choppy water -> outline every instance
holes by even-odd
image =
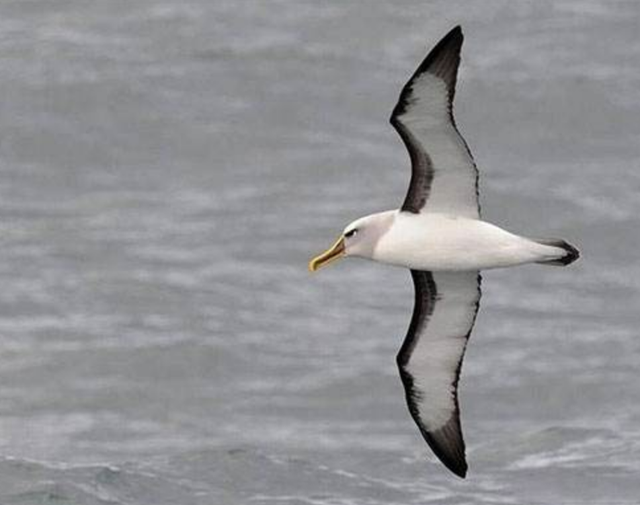
[[[4,0],[0,6],[0,504],[418,504],[636,504],[640,502],[640,266],[639,262],[640,4],[634,1],[458,1],[352,2],[195,0],[172,2]],[[531,267],[485,273],[483,306],[469,348],[461,383],[461,404],[471,472],[465,482],[454,478],[434,459],[408,417],[394,361],[408,322],[413,294],[405,271],[350,261],[311,277],[305,269],[309,256],[326,247],[346,222],[366,213],[398,206],[408,181],[408,156],[386,120],[403,83],[432,44],[458,22],[467,35],[456,110],[459,124],[480,165],[484,217],[522,234],[561,236],[581,246],[585,259],[570,269]]]

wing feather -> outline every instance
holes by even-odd
[[[453,116],[453,105],[463,37],[461,29],[458,25],[453,29],[434,47],[403,88],[398,101],[392,113],[390,121],[399,134],[409,153],[412,169],[410,185],[401,209],[406,212],[420,213],[424,207],[430,212],[444,212],[478,219],[480,213],[478,198],[478,171],[467,144],[458,131]]]
[[[467,466],[465,455],[465,446],[460,423],[457,388],[465,348],[478,310],[480,295],[480,275],[476,272],[438,273],[411,270],[415,288],[415,304],[409,330],[397,357],[397,361],[409,411],[424,438],[439,459],[455,474],[462,477],[466,476]]]

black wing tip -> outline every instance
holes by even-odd
[[[461,46],[463,42],[464,38],[461,25],[457,25],[449,31],[440,41],[444,47],[454,42],[458,45]]]
[[[465,445],[459,425],[459,415],[457,412],[455,416],[455,421],[451,421],[444,427],[434,432],[429,432],[423,431],[424,438],[434,453],[447,469],[456,475],[461,478],[465,478],[467,473],[468,467],[465,455]]]
[[[404,113],[408,105],[407,100],[409,93],[410,95],[413,81],[425,72],[433,74],[443,79],[446,83],[449,94],[449,101],[452,102],[454,96],[461,49],[464,38],[461,25],[456,25],[437,43],[420,64],[403,88],[398,101],[392,112],[390,120],[391,124],[395,127],[397,123],[397,117]]]
[[[448,57],[445,55],[453,55],[456,60],[459,56],[462,45],[464,40],[464,36],[462,30],[461,25],[458,25],[453,28],[444,36],[440,40],[433,48],[418,68],[414,76],[420,75],[422,72],[427,71],[430,66],[438,59],[444,57]]]
[[[464,458],[460,459],[445,459],[440,457],[441,462],[453,473],[460,478],[465,479],[467,474],[468,468],[467,462]]]
[[[457,37],[463,37],[462,26],[459,24],[450,30],[450,32],[446,35],[449,36],[449,35],[454,36],[454,35]]]

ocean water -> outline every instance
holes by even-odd
[[[629,505],[640,503],[640,235],[637,216],[640,212],[640,4],[634,1],[576,0],[350,2],[299,0],[74,1],[6,0],[0,6],[0,504],[200,505],[567,504]],[[387,120],[402,85],[433,44],[455,24],[462,24],[466,39],[456,101],[457,121],[481,169],[481,195],[484,218],[524,235],[563,237],[582,248],[583,260],[567,269],[532,266],[485,273],[481,311],[469,345],[460,385],[462,418],[470,470],[464,482],[449,473],[431,454],[408,415],[394,361],[408,324],[413,296],[407,271],[349,260],[311,276],[306,269],[308,258],[328,246],[346,223],[363,214],[399,206],[409,179],[408,156]]]

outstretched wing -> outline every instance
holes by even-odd
[[[415,304],[409,330],[397,357],[397,361],[410,413],[425,439],[436,455],[452,472],[463,478],[466,474],[465,446],[460,425],[457,391],[457,387],[466,344],[475,320],[481,294],[480,285],[481,278],[478,272],[431,272],[411,270],[415,288]]]
[[[441,212],[478,219],[480,213],[478,199],[478,172],[468,146],[456,128],[452,108],[463,37],[461,29],[459,25],[448,33],[427,56],[404,87],[389,120],[401,137],[409,153],[412,166],[411,182],[401,210],[418,214],[424,209],[429,212]]]

